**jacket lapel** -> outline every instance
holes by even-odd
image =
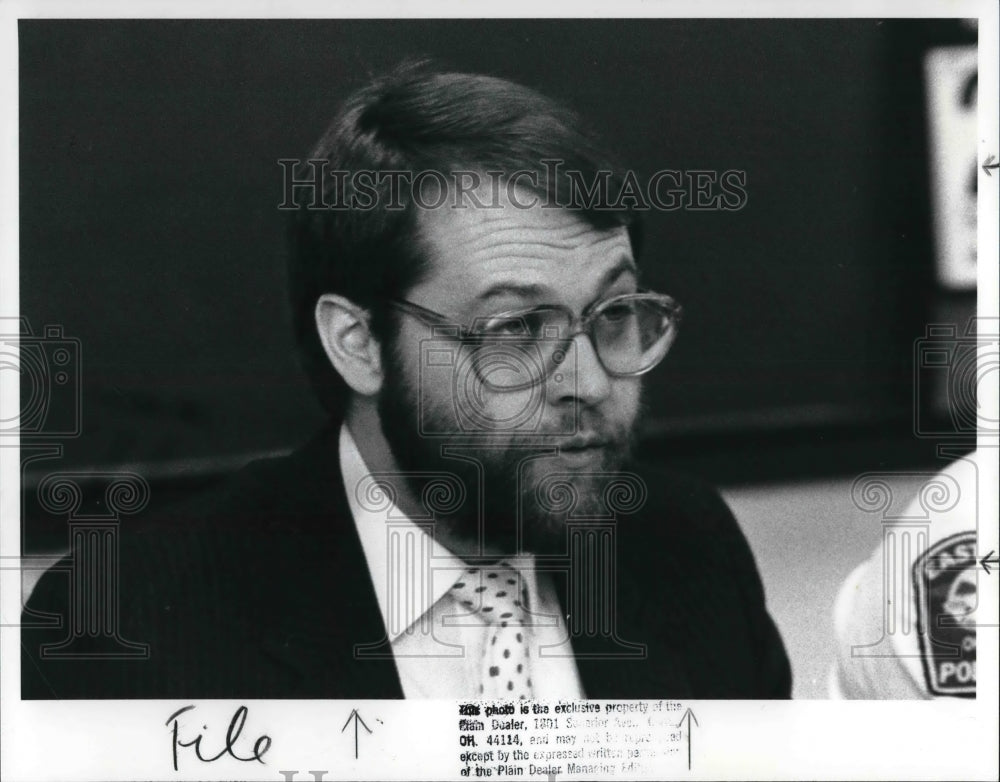
[[[691,697],[691,683],[683,652],[684,640],[683,628],[676,626],[669,601],[669,573],[664,573],[659,551],[649,551],[641,534],[647,523],[658,523],[659,510],[652,503],[638,515],[617,526],[614,582],[612,586],[611,631],[606,633],[572,633],[572,616],[569,621],[571,642],[585,697],[602,699],[623,698],[647,699],[653,697],[672,698]],[[575,602],[569,600],[567,578],[557,578],[557,593],[566,613]]]
[[[260,642],[261,652],[299,680],[303,697],[334,698],[403,698],[403,694],[377,600],[345,492],[338,454],[339,426],[331,426],[287,460],[277,481],[283,494],[277,511],[287,532],[277,544],[288,549],[279,553],[279,559],[294,564],[290,572],[279,574],[280,582],[271,593],[279,596],[279,604],[272,606],[276,619]]]

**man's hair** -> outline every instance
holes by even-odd
[[[544,202],[578,210],[582,218],[599,231],[626,225],[637,256],[641,238],[638,214],[630,208],[596,202],[578,187],[588,188],[604,176],[612,198],[619,192],[624,175],[571,110],[527,87],[492,76],[438,71],[423,64],[407,64],[350,95],[309,158],[327,162],[320,204],[310,204],[311,198],[302,198],[289,225],[289,282],[295,337],[303,366],[323,406],[333,417],[342,417],[350,390],[326,357],[315,324],[315,303],[324,292],[342,295],[369,312],[372,331],[384,350],[391,350],[398,322],[385,300],[403,296],[425,275],[430,261],[418,236],[417,207],[410,189],[371,176],[367,194],[354,186],[353,172],[441,172],[446,177],[454,171],[503,172],[529,171],[537,175],[537,186],[524,174],[516,182]],[[342,208],[356,196],[364,208]],[[552,161],[560,161],[554,177]]]

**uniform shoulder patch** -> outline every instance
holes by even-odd
[[[918,633],[926,685],[931,694],[941,696],[976,697],[976,623],[978,563],[976,558],[977,542],[974,530],[950,536],[936,543],[915,561],[912,571],[919,615]]]

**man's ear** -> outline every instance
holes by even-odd
[[[367,313],[348,299],[335,294],[324,294],[318,299],[315,310],[316,327],[327,356],[333,366],[353,391],[361,395],[370,396],[377,394],[381,388],[383,379],[381,360],[380,344],[370,332]]]

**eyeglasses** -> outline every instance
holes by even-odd
[[[455,324],[449,317],[401,298],[388,299],[390,304],[432,326],[447,326],[449,333],[474,351],[472,361],[478,377],[486,384],[499,390],[511,391],[532,386],[546,379],[564,359],[573,339],[580,333],[587,335],[604,370],[613,377],[635,377],[650,371],[665,357],[675,338],[682,314],[682,307],[669,296],[649,291],[615,296],[593,304],[578,318],[569,308],[559,305],[549,305],[509,311],[476,319],[469,329]]]

